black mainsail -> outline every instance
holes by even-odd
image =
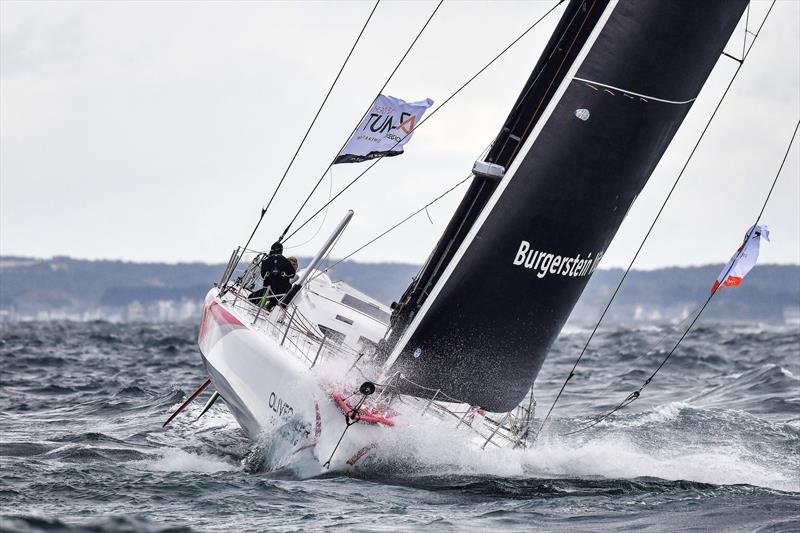
[[[665,1],[572,0],[485,160],[500,172],[476,173],[476,177],[423,269],[396,305],[384,353],[389,357],[385,367],[402,372],[401,391],[420,396],[427,395],[419,385],[491,411],[508,411],[524,398],[540,369],[546,355],[631,206],[661,158],[724,49],[747,4],[747,0]]]

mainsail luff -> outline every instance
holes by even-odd
[[[573,0],[568,5],[559,23],[507,118],[500,132],[487,155],[486,160],[507,168],[524,144],[527,139],[532,127],[544,112],[548,103],[557,90],[567,71],[588,39],[591,32],[608,4],[608,0]]]
[[[656,166],[722,52],[746,5],[746,0],[719,2],[666,2],[655,0],[616,3],[599,0],[571,1],[551,42],[562,42],[572,19],[584,22],[575,34],[580,45],[561,63],[569,67],[534,78],[549,67],[543,56],[487,159],[500,163],[509,160],[509,170],[454,253],[426,300],[406,315],[411,321],[409,326],[396,319],[390,341],[397,341],[387,364],[414,382],[493,411],[508,411],[523,398],[539,371],[547,353],[631,205]],[[531,111],[524,101],[537,102],[534,92],[544,89],[545,104]],[[407,386],[406,393],[424,395],[417,387]],[[512,136],[526,139],[510,144]],[[544,52],[552,58],[553,48]]]
[[[501,130],[489,150],[485,160],[506,168],[531,131],[529,127],[543,113],[547,103],[555,92],[569,65],[569,61],[573,60],[589,34],[580,32],[587,25],[593,27],[609,0],[578,0],[569,4]],[[499,183],[499,179],[493,176],[473,175],[473,180],[432,252],[418,274],[394,307],[391,332],[387,340],[381,347],[381,356],[384,360],[423,304],[446,267],[450,262]]]

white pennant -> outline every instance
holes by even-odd
[[[741,284],[742,280],[746,275],[756,264],[760,249],[760,240],[763,238],[769,241],[769,231],[768,226],[754,225],[747,231],[742,245],[728,262],[718,276],[712,287],[711,292],[712,296],[717,291],[720,286],[737,286]]]

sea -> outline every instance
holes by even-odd
[[[260,445],[247,440],[222,401],[195,422],[202,400],[162,430],[163,419],[205,378],[196,343],[197,325],[89,322],[26,322],[0,326],[0,531],[532,531],[800,531],[800,327],[700,323],[635,402],[594,426],[574,433],[639,389],[681,333],[671,325],[601,328],[539,438],[531,448],[480,450],[433,428],[381,450],[351,473],[334,472],[319,478],[300,479],[288,468],[272,471],[251,460]],[[569,327],[559,337],[534,387],[539,422],[548,409],[590,332],[586,329]]]

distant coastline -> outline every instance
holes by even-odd
[[[199,317],[203,297],[225,268],[223,264],[183,263],[140,263],[104,260],[93,261],[61,257],[46,259],[0,255],[0,322],[35,320],[192,321]],[[704,299],[722,264],[694,267],[676,267],[631,272],[607,316],[608,324],[650,324],[680,320]],[[793,324],[800,326],[800,265],[758,265],[740,287],[722,292],[705,314],[703,320],[748,323]],[[387,303],[399,297],[418,270],[420,265],[400,263],[362,263],[349,261],[341,264],[331,273],[334,280],[342,280]],[[578,325],[591,323],[598,317],[622,274],[622,269],[600,269],[595,271],[569,322]]]

